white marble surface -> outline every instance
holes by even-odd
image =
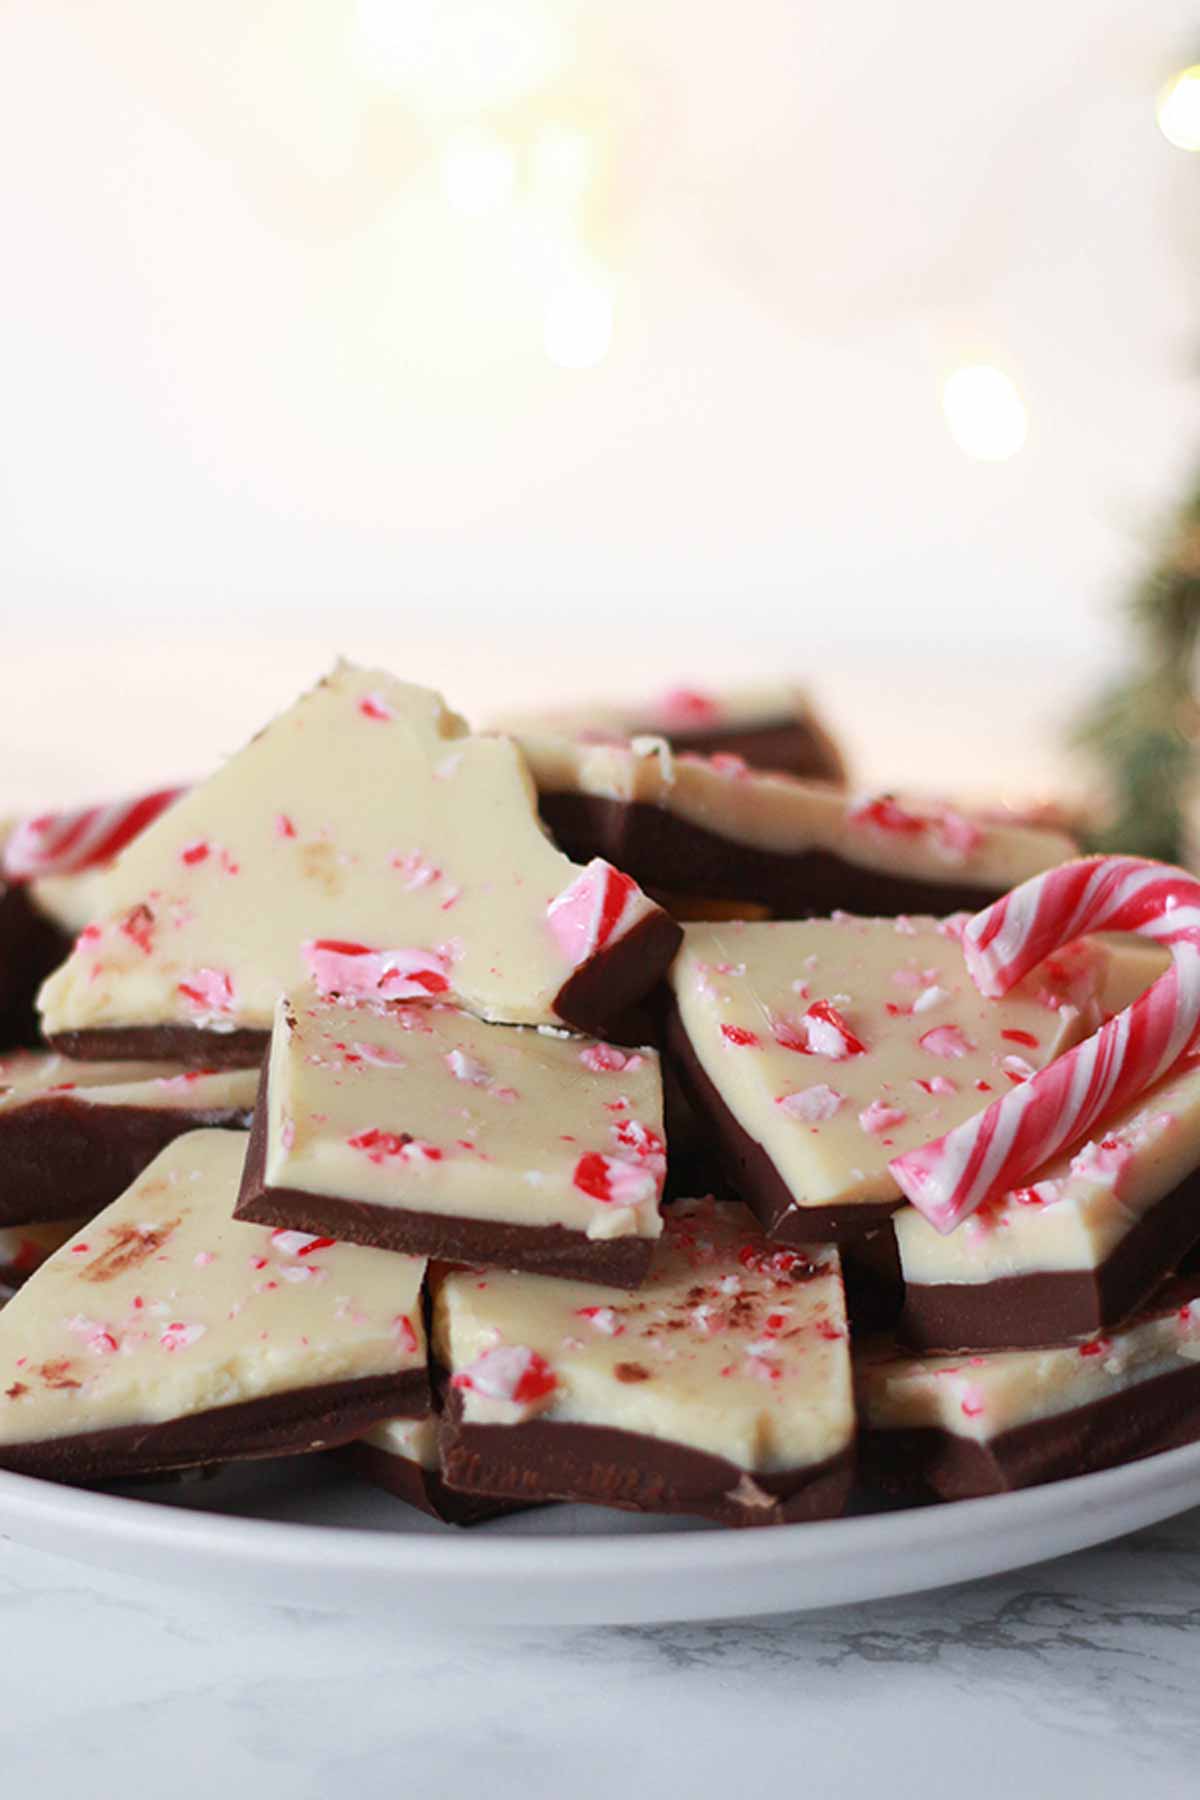
[[[311,1800],[468,1800],[612,1800],[612,1795],[717,1797],[887,1795],[893,1800],[948,1794],[959,1778],[971,1800],[1174,1800],[1200,1791],[1200,1509],[1169,1524],[1054,1564],[927,1596],[739,1625],[429,1634],[395,1619],[340,1617],[153,1586],[0,1543],[0,1612],[6,1646],[0,1753],[5,1795],[51,1800],[136,1793],[182,1800]]]

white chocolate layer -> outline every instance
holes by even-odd
[[[898,1351],[892,1345],[872,1344],[855,1353],[855,1374],[861,1423],[874,1430],[932,1428],[981,1443],[1009,1430],[1070,1411],[1200,1362],[1200,1282],[1180,1282],[1122,1328],[1105,1335],[1052,1348],[952,1355],[918,1356]]]
[[[584,874],[552,845],[538,823],[533,785],[516,745],[500,737],[477,737],[429,691],[342,664],[211,777],[175,804],[125,850],[104,879],[107,918],[89,926],[41,992],[46,1033],[173,1023],[215,1030],[269,1027],[276,998],[318,970],[326,944],[341,948],[336,977],[384,988],[385,998],[451,993],[483,1017],[530,1023],[554,1022],[554,1000],[581,961],[571,944],[587,940],[585,907],[549,910]],[[621,918],[621,930],[657,909],[633,887]]]
[[[75,875],[41,878],[30,883],[31,895],[37,910],[57,925],[65,934],[74,937],[94,920],[104,918],[111,909],[107,898],[108,880],[112,865],[102,868],[85,871]]]
[[[750,1474],[814,1466],[847,1450],[853,1439],[854,1417],[840,1264],[834,1249],[782,1250],[766,1241],[744,1206],[707,1199],[676,1202],[668,1211],[650,1275],[635,1296],[592,1284],[487,1271],[460,1271],[445,1278],[435,1300],[434,1337],[438,1355],[462,1395],[465,1423],[516,1424],[533,1417],[610,1427],[665,1440],[725,1458]]]
[[[411,1420],[400,1419],[388,1421],[367,1432],[360,1441],[385,1453],[416,1464],[424,1470],[431,1471],[439,1468],[437,1421],[432,1415],[424,1418]]]
[[[422,1369],[427,1358],[420,1300],[425,1261],[241,1223],[232,1219],[247,1139],[243,1133],[204,1131],[182,1136],[162,1152],[124,1195],[85,1227],[28,1281],[0,1316],[0,1445],[37,1442],[122,1426],[154,1424],[288,1391]]]
[[[348,1006],[319,1002],[307,988],[279,1002],[269,1058],[266,1184],[383,1207],[536,1226],[558,1225],[597,1239],[660,1235],[659,1201],[666,1169],[659,1059],[655,1050],[628,1051],[559,1032],[487,1024],[445,1005]]]
[[[1026,1185],[984,1205],[955,1232],[941,1235],[914,1208],[905,1208],[893,1218],[905,1281],[912,1284],[979,1284],[1023,1273],[1097,1269],[1147,1213],[1200,1165],[1200,1067],[1195,1064],[1169,1076],[1126,1108],[1091,1141],[1057,1157]]]
[[[709,758],[672,754],[663,740],[645,739],[636,744],[588,745],[563,736],[525,734],[519,739],[539,793],[572,793],[655,806],[731,842],[791,856],[822,850],[866,869],[929,882],[969,884],[1002,892],[1076,854],[1073,842],[1062,834],[1028,826],[970,818],[950,808],[927,802],[865,801],[822,783],[750,769],[735,758]]]
[[[135,1107],[141,1109],[203,1111],[213,1109],[235,1109],[249,1114],[254,1106],[259,1077],[257,1070],[189,1070],[176,1063],[80,1062],[53,1053],[21,1052],[0,1059],[0,1119],[40,1099],[62,1095],[82,1104],[107,1107]]]
[[[968,975],[954,923],[927,919],[871,920],[844,915],[825,920],[689,926],[671,974],[680,1019],[702,1068],[741,1128],[764,1148],[800,1208],[891,1201],[900,1195],[887,1163],[976,1114],[1011,1084],[1053,1060],[1082,1035],[1099,959],[1086,953],[1075,956],[1051,985],[1040,970],[1002,1000],[984,999]]]

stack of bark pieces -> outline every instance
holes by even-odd
[[[882,797],[849,799],[829,737],[789,692],[726,704],[696,694],[585,737],[527,721],[516,735],[475,735],[427,691],[343,665],[205,783],[124,806],[26,822],[7,840],[0,945],[10,1037],[28,1029],[30,986],[58,959],[40,993],[36,1044],[10,1053],[0,1077],[0,1283],[17,1291],[0,1316],[0,1467],[89,1484],[255,1457],[339,1449],[358,1472],[439,1516],[466,1523],[513,1505],[564,1498],[747,1525],[830,1516],[844,1508],[856,1477],[905,1495],[975,1493],[1091,1468],[1200,1435],[1200,1280],[1174,1274],[1200,1230],[1191,1192],[1200,1151],[1200,1070],[1182,1062],[1149,1094],[945,1238],[902,1200],[891,1162],[977,1115],[994,1093],[1030,1080],[1158,977],[1162,958],[1089,938],[997,1000],[980,995],[963,960],[961,916],[1071,854],[1057,834]]]

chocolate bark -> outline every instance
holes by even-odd
[[[428,1256],[440,1261],[518,1268],[540,1274],[600,1282],[623,1289],[638,1288],[650,1264],[654,1241],[633,1236],[602,1241],[558,1226],[529,1226],[499,1221],[439,1215],[327,1196],[289,1188],[269,1188],[264,1183],[268,1099],[265,1082],[254,1119],[234,1218],[247,1222],[305,1231],[379,1249]]]
[[[983,1443],[928,1426],[892,1430],[864,1429],[858,1438],[863,1483],[894,1498],[956,1500],[1017,1489],[1107,1468],[1196,1441],[1200,1436],[1200,1366],[1175,1370],[1071,1410],[1015,1427]]]
[[[640,1433],[582,1423],[537,1419],[514,1425],[464,1424],[460,1396],[450,1392],[441,1433],[442,1466],[446,1485],[460,1492],[503,1497],[527,1503],[558,1499],[638,1512],[692,1514],[720,1524],[738,1526],[766,1525],[837,1516],[845,1506],[852,1478],[853,1456],[850,1450],[808,1468],[750,1475],[724,1458]]]
[[[738,1122],[699,1062],[674,1005],[667,1012],[665,1032],[666,1052],[684,1089],[702,1120],[710,1127],[715,1149],[729,1181],[774,1243],[801,1246],[818,1242],[844,1242],[877,1230],[901,1204],[901,1200],[800,1207],[765,1150]]]
[[[246,1130],[252,1114],[245,1108],[193,1109],[106,1105],[59,1094],[41,1097],[16,1110],[0,1114],[0,1225],[6,1226],[90,1217],[117,1199],[165,1146],[186,1132],[206,1128]]]
[[[283,1392],[157,1423],[146,1423],[0,1447],[0,1468],[76,1486],[131,1479],[147,1473],[257,1458],[303,1454],[349,1442],[372,1425],[391,1417],[419,1417],[430,1405],[429,1381],[423,1369],[392,1375],[375,1376]]]
[[[779,918],[821,917],[839,910],[880,917],[903,914],[975,912],[999,896],[999,890],[954,879],[950,870],[946,882],[919,880],[855,863],[824,850],[785,853],[739,843],[653,804],[571,792],[543,792],[538,796],[541,815],[562,849],[574,860],[600,855],[632,875],[642,887],[764,905]]]
[[[1200,1170],[1195,1172],[1142,1217],[1101,1264],[1092,1269],[1033,1271],[980,1283],[907,1284],[898,1332],[903,1342],[917,1349],[986,1350],[1050,1345],[1120,1324],[1143,1303],[1200,1238]]]

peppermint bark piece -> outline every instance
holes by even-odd
[[[303,1229],[381,1248],[635,1287],[649,1267],[666,1167],[659,1058],[653,1049],[630,1050],[554,1031],[492,1025],[446,1005],[349,1006],[317,1000],[308,989],[281,1001],[237,1209],[238,1218]]]
[[[167,1144],[184,1133],[207,1127],[245,1131],[251,1121],[258,1085],[257,1071],[187,1070],[174,1063],[78,1063],[55,1053],[33,1052],[0,1060],[0,1228],[88,1218],[116,1199]]]
[[[864,914],[975,911],[1019,882],[1074,855],[1074,843],[1059,832],[965,815],[946,806],[880,797],[852,797],[823,784],[755,771],[736,758],[675,756],[662,739],[612,745],[588,745],[562,737],[526,734],[520,740],[538,789],[541,814],[562,848],[574,857],[606,856],[654,891],[766,907],[778,917],[800,918],[844,909]]]
[[[0,1315],[0,1468],[84,1484],[180,1467],[313,1450],[351,1440],[375,1423],[394,1416],[424,1416],[430,1403],[420,1297],[425,1262],[238,1223],[231,1216],[245,1148],[244,1135],[206,1130],[175,1140],[124,1195],[38,1269]]]
[[[1130,1105],[1085,1144],[1059,1156],[1031,1182],[982,1207],[953,1233],[941,1235],[913,1208],[904,1208],[893,1219],[906,1290],[900,1333],[914,1347],[985,1349],[1039,1345],[1110,1328],[1130,1314],[1176,1267],[1200,1236],[1200,1064],[1194,1059]]]
[[[981,996],[966,970],[957,921],[861,919],[843,915],[831,920],[690,926],[670,978],[674,1004],[667,1026],[667,1053],[712,1132],[731,1180],[772,1238],[789,1244],[852,1237],[874,1229],[900,1205],[900,1190],[888,1168],[890,1159],[979,1112],[988,1100],[1052,1060],[1090,1028],[1085,1012],[1105,962],[1101,951],[1054,960],[1001,1002]]]
[[[475,1270],[452,1273],[438,1287],[434,1317],[435,1354],[450,1376],[441,1451],[444,1478],[457,1491],[526,1501],[569,1500],[658,1513],[692,1513],[725,1524],[750,1525],[829,1516],[841,1511],[848,1490],[855,1428],[843,1297],[836,1250],[782,1250],[768,1243],[740,1203],[682,1199],[669,1209],[650,1275],[635,1297],[587,1284]]]
[[[1115,1331],[1042,1348],[959,1355],[916,1355],[881,1342],[855,1352],[855,1366],[864,1471],[871,1484],[901,1497],[957,1499],[1014,1489],[1111,1466],[1200,1439],[1200,1284],[1194,1276],[1167,1283],[1144,1309]]]
[[[447,1487],[441,1475],[438,1443],[439,1423],[433,1412],[421,1419],[392,1420],[376,1427],[339,1453],[343,1462],[360,1476],[441,1522],[464,1527],[516,1510],[509,1502],[458,1493]]]
[[[566,736],[585,743],[621,741],[651,735],[668,740],[679,752],[740,757],[755,768],[783,771],[807,778],[840,783],[847,777],[841,750],[802,688],[793,683],[780,682],[739,689],[709,690],[678,686],[644,701],[618,705],[600,703],[512,715],[498,721],[500,729],[518,734]]]
[[[92,1057],[153,1054],[254,1062],[261,1056],[277,996],[311,976],[328,992],[356,998],[454,997],[485,1018],[594,1027],[652,987],[678,943],[678,927],[631,882],[601,861],[579,869],[554,848],[537,822],[535,793],[518,749],[506,739],[474,736],[435,694],[344,663],[215,774],[179,800],[125,850],[103,880],[109,915],[86,929],[41,996],[44,1030],[60,1049]]]

